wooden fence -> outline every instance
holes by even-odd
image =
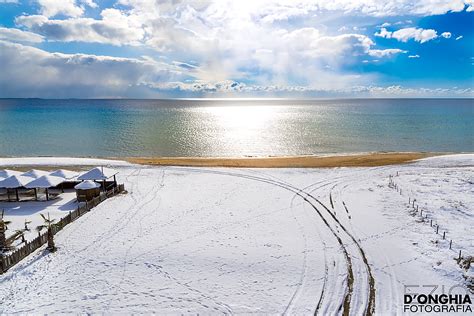
[[[2,274],[29,255],[47,242],[47,230],[34,239],[26,243],[9,254],[5,255],[0,255],[0,274]],[[70,211],[68,215],[60,219],[53,227],[53,235],[58,232],[68,224],[72,222],[79,217],[88,212],[93,208],[108,198],[120,193],[124,191],[124,185],[120,183],[120,185],[100,194],[98,197],[86,202],[73,211]]]

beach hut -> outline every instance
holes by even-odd
[[[49,175],[49,172],[41,170],[33,169],[30,170],[22,174],[21,175],[25,177],[28,177],[36,179],[46,175]]]
[[[35,199],[38,200],[37,189],[45,189],[46,199],[47,200],[49,200],[49,188],[58,186],[60,184],[65,181],[63,178],[51,176],[49,175],[44,175],[26,184],[25,187],[30,189],[34,189],[35,193]]]
[[[82,202],[90,200],[100,195],[100,184],[96,182],[90,180],[86,180],[75,186],[77,199],[80,202]]]
[[[116,178],[117,171],[113,169],[101,167],[97,167],[88,171],[81,175],[76,179],[81,180],[103,181],[104,192],[106,189],[106,181],[109,179],[113,178],[113,183],[115,187],[117,185]]]
[[[8,200],[10,200],[10,189],[15,189],[16,196],[16,200],[19,201],[19,195],[18,190],[26,185],[30,182],[31,182],[31,178],[22,176],[13,175],[1,181],[0,182],[0,188],[8,189],[7,190]]]

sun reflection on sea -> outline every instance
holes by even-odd
[[[247,105],[245,106],[240,105],[236,106],[214,106],[201,108],[202,113],[211,123],[215,130],[213,147],[219,147],[219,151],[229,151],[237,153],[255,154],[257,153],[249,153],[248,148],[255,148],[255,144],[262,144],[270,141],[264,136],[269,134],[264,132],[272,128],[277,128],[278,122],[278,107],[272,106],[259,106]]]

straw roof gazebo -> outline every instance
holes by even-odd
[[[104,188],[102,189],[106,190],[106,180],[113,177],[114,183],[116,186],[116,177],[117,171],[113,169],[102,167],[97,167],[88,171],[81,175],[76,179],[81,180],[85,180],[102,181],[103,183]]]
[[[96,182],[90,180],[86,180],[75,186],[77,199],[79,201],[86,201],[90,200],[95,197],[100,195],[100,184]]]
[[[22,176],[28,177],[36,179],[46,175],[49,175],[49,172],[41,170],[33,169],[30,170],[22,174]]]
[[[74,179],[78,174],[77,172],[61,169],[59,169],[55,171],[50,173],[49,175],[51,176],[58,177],[68,180]]]
[[[7,189],[8,199],[10,199],[9,196],[9,189],[15,189],[16,195],[16,200],[19,201],[19,198],[18,189],[26,186],[32,179],[28,177],[13,175],[1,181],[0,182],[0,188],[4,188]]]
[[[25,185],[25,187],[30,189],[34,189],[35,193],[35,197],[37,201],[38,198],[37,193],[37,189],[41,189],[39,188],[45,189],[46,196],[46,200],[49,200],[49,194],[48,190],[49,188],[58,186],[60,184],[66,180],[63,178],[48,175],[44,175],[32,181]]]
[[[15,175],[15,176],[19,176],[23,173],[19,171],[4,169],[6,170],[0,170],[0,180],[3,179],[5,179]]]

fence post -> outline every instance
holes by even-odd
[[[443,241],[445,239],[446,231],[444,231],[443,234]]]
[[[452,240],[450,240],[449,249],[452,249]]]

